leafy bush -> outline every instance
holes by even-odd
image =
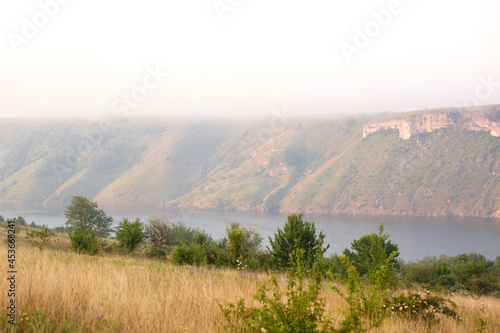
[[[241,227],[237,221],[233,221],[230,226],[226,228],[226,232],[228,241],[227,246],[228,256],[231,262],[235,265],[237,260],[246,260],[258,251],[262,242],[263,238],[256,232],[255,228]]]
[[[411,293],[405,294],[403,293],[398,296],[386,301],[385,306],[388,309],[393,313],[398,315],[402,315],[415,320],[423,320],[429,324],[436,323],[440,320],[436,315],[442,315],[451,317],[462,320],[455,311],[457,305],[450,300],[439,296],[432,295],[428,290],[423,298],[420,293]]]
[[[50,240],[53,236],[53,233],[46,227],[45,226],[42,230],[38,230],[28,231],[27,232],[26,240],[31,246],[36,247],[41,251]]]
[[[383,222],[379,228],[379,234],[372,233],[368,235],[362,236],[359,240],[354,240],[351,245],[353,252],[346,248],[343,253],[352,263],[356,267],[356,271],[362,276],[367,276],[373,284],[373,279],[377,276],[376,272],[380,269],[381,266],[385,266],[384,275],[381,279],[382,286],[387,287],[397,285],[396,274],[396,268],[398,263],[396,259],[399,255],[398,246],[387,239],[390,235],[384,234]]]
[[[379,327],[390,314],[385,308],[384,304],[390,291],[389,289],[382,290],[382,282],[386,275],[386,270],[393,255],[383,261],[376,271],[372,271],[374,275],[370,277],[372,282],[371,284],[366,283],[357,271],[355,266],[351,264],[347,256],[342,256],[341,260],[348,273],[348,276],[344,292],[338,286],[332,285],[332,290],[340,295],[347,302],[347,307],[343,309],[345,317],[338,332],[363,332],[371,327]]]
[[[25,220],[22,216],[17,216],[19,217],[15,218],[16,222],[17,225],[26,226],[27,224]]]
[[[89,228],[77,228],[69,235],[71,240],[71,249],[75,251],[89,254],[93,255],[97,254],[100,248],[98,238],[94,232]]]
[[[302,214],[292,214],[287,217],[287,221],[282,230],[279,227],[277,233],[274,234],[274,240],[269,237],[271,248],[267,247],[273,257],[276,266],[280,268],[289,268],[295,263],[297,258],[293,257],[295,252],[294,248],[298,246],[299,248],[304,250],[305,254],[304,262],[311,268],[317,258],[317,254],[320,250],[323,254],[327,250],[328,246],[325,249],[321,248],[325,236],[322,232],[317,236],[314,222],[302,221]]]
[[[170,231],[170,222],[164,217],[159,217],[152,215],[148,220],[149,223],[145,225],[145,231],[146,237],[151,246],[155,251],[162,250],[166,252],[167,247],[173,243],[173,239],[172,235]]]
[[[402,274],[406,281],[413,283],[419,283],[425,285],[426,288],[443,292],[452,288],[456,285],[456,279],[451,269],[448,257],[442,255],[439,259],[433,256],[425,256],[422,260],[418,260],[414,263],[409,263],[402,268]]]
[[[180,222],[170,224],[170,229],[169,231],[172,236],[168,238],[172,241],[170,245],[177,245],[183,243],[190,244],[194,242],[201,244],[205,242],[209,243],[213,241],[212,237],[203,230],[196,228],[191,228]]]
[[[146,256],[149,258],[155,258],[159,259],[166,260],[167,256],[167,252],[166,250],[162,248],[150,247],[146,252]]]
[[[285,293],[281,291],[278,279],[274,276],[262,286],[253,297],[262,306],[246,307],[244,299],[240,299],[237,303],[229,303],[225,305],[218,303],[230,331],[245,332],[334,332],[332,322],[325,314],[325,304],[323,299],[319,296],[321,288],[323,269],[323,260],[317,260],[312,269],[310,281],[306,281],[306,272],[304,264],[305,250],[298,247],[295,252],[296,264],[296,270],[288,272],[287,281],[287,289]]]
[[[120,246],[124,247],[130,252],[134,252],[144,241],[144,233],[143,226],[138,217],[134,222],[130,222],[127,218],[123,218],[119,225],[116,229],[116,237],[119,242]]]
[[[421,283],[427,288],[433,290],[437,290],[442,292],[462,288],[467,290],[472,293],[481,295],[488,294],[500,291],[500,259],[497,259],[498,263],[486,259],[483,255],[473,253],[463,254],[453,257],[442,256],[438,259],[435,257],[426,257],[422,260],[406,265],[402,270],[402,275],[408,283]]]
[[[470,292],[478,294],[485,294],[491,291],[497,290],[495,280],[496,280],[493,276],[489,276],[489,271],[494,267],[494,262],[490,260],[486,260],[484,256],[474,253],[467,254],[461,254],[451,259],[452,270],[458,282],[466,288]]]
[[[201,243],[194,242],[190,244],[184,243],[176,246],[173,251],[170,258],[175,263],[180,264],[199,265],[205,265],[226,266],[228,263],[227,252],[225,246],[220,242],[213,242],[205,242]]]

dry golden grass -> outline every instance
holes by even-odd
[[[123,332],[221,332],[224,321],[216,302],[234,302],[241,296],[253,305],[252,295],[267,278],[266,274],[251,274],[242,276],[235,270],[206,270],[187,267],[178,267],[141,258],[113,257],[94,257],[79,255],[69,252],[67,239],[59,237],[58,250],[50,249],[42,251],[32,248],[23,241],[24,236],[21,232],[17,236],[16,261],[17,267],[18,311],[30,311],[37,308],[52,308],[55,321],[66,315],[78,321],[94,318],[98,315],[123,321]],[[423,323],[410,322],[395,316],[389,319],[381,328],[371,331],[380,332],[475,332],[476,319],[482,316],[488,321],[487,332],[500,332],[500,300],[488,297],[451,296],[464,320],[460,322],[449,318],[444,318],[436,325],[430,328]],[[342,319],[339,309],[344,305],[343,301],[328,288],[324,288],[323,296],[326,300],[327,310],[338,322]],[[2,304],[6,304],[7,279],[1,279],[0,285]],[[7,253],[6,242],[1,240],[1,253]],[[486,316],[480,312],[484,304]],[[6,239],[3,227],[1,238]]]

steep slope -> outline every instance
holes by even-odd
[[[106,206],[153,206],[170,209],[191,207],[222,210],[336,213],[349,214],[459,215],[500,217],[499,151],[500,143],[500,106],[485,106],[476,108],[427,110],[378,118],[357,116],[345,119],[323,119],[313,120],[277,117],[247,121],[225,120],[192,121],[180,119],[137,119],[129,121],[114,119],[98,122],[74,120],[0,120],[0,204],[26,204],[67,205],[71,195],[86,195]]]

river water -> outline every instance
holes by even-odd
[[[390,240],[399,245],[400,257],[406,261],[414,261],[428,255],[438,256],[442,254],[453,256],[458,254],[472,252],[480,253],[491,260],[500,255],[500,220],[494,219],[476,218],[444,217],[440,218],[387,216],[383,217],[364,216],[310,215],[305,214],[303,219],[315,222],[317,232],[322,231],[326,235],[325,240],[331,246],[326,254],[341,253],[345,248],[349,248],[352,241],[371,232],[378,232],[379,225],[383,220],[386,233],[390,234]],[[124,216],[130,219],[140,218],[144,223],[150,215],[165,216],[172,222],[182,222],[192,227],[197,227],[206,231],[216,239],[225,236],[225,229],[231,222],[236,220],[243,226],[255,227],[258,232],[264,237],[264,246],[269,244],[268,237],[274,234],[278,227],[282,228],[286,221],[286,215],[280,214],[198,211],[187,214],[176,211],[164,211],[153,208],[111,208],[101,207],[113,218],[115,227]],[[28,223],[34,222],[40,225],[46,225],[50,228],[63,225],[66,221],[64,214],[64,207],[56,208],[32,207],[5,207],[0,207],[0,214],[6,217],[23,216]]]

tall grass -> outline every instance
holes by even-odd
[[[31,247],[23,241],[24,235],[21,231],[17,236],[17,277],[18,331],[29,330],[26,322],[38,320],[32,314],[35,309],[44,309],[50,321],[55,323],[68,322],[96,331],[101,330],[131,332],[217,332],[223,330],[224,320],[216,302],[234,302],[243,296],[250,305],[254,304],[251,296],[269,276],[265,274],[227,270],[175,266],[141,257],[109,256],[93,257],[69,252],[66,236],[58,236],[57,245],[42,251]],[[457,311],[462,315],[463,321],[444,318],[430,329],[424,322],[415,322],[393,316],[384,325],[372,332],[475,332],[479,318],[487,321],[487,332],[500,332],[500,299],[452,294],[451,298],[458,306]],[[322,295],[325,299],[327,312],[338,322],[343,318],[339,311],[345,304],[341,299],[327,288],[323,288]],[[2,319],[5,319],[7,280],[2,277],[0,281],[1,307]],[[7,253],[6,241],[1,240],[0,253]],[[105,320],[113,324],[98,326]],[[8,324],[2,324],[3,330],[8,330]],[[6,236],[2,227],[2,240]]]

